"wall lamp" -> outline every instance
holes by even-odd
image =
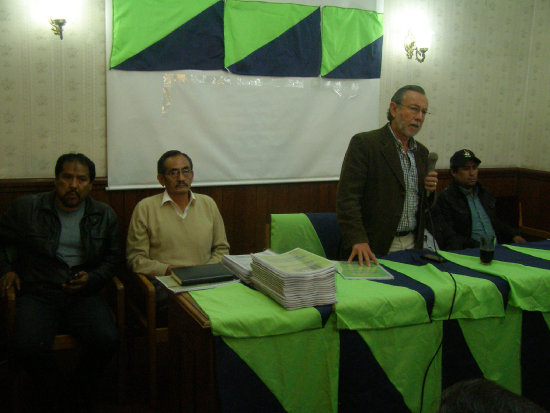
[[[404,43],[406,54],[408,59],[412,59],[414,55],[416,61],[417,60],[420,64],[424,61],[426,57],[426,53],[430,47],[431,39],[431,32],[427,30],[422,30],[418,31],[416,36],[410,28],[405,39],[405,45]]]
[[[63,26],[65,25],[66,21],[65,19],[53,19],[49,18],[50,25],[52,26],[51,28],[54,34],[60,36],[60,40],[63,40]]]

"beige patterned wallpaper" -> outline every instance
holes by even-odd
[[[546,28],[550,17],[550,0],[385,0],[385,25],[384,52],[381,85],[381,123],[385,118],[385,109],[394,90],[403,84],[416,83],[425,86],[430,102],[430,114],[418,139],[440,155],[439,168],[447,167],[449,158],[455,150],[466,147],[475,151],[485,167],[504,167],[515,166],[550,171],[550,69],[550,31]],[[44,0],[3,0],[0,4],[0,130],[0,178],[39,178],[52,176],[54,161],[60,153],[71,151],[85,152],[96,162],[98,176],[106,176],[105,99],[105,0],[72,0],[82,6],[80,19],[68,20],[63,41],[51,33],[46,17],[38,21],[32,13]],[[413,12],[424,16],[434,32],[432,43],[424,63],[406,59],[403,44],[406,29],[414,21]]]
[[[81,6],[79,19],[75,16],[66,16],[67,22],[62,40],[52,34],[47,15],[40,16],[40,7],[51,2],[40,0],[1,0],[0,5],[0,23],[2,30],[0,43],[0,178],[40,178],[53,176],[55,159],[62,153],[72,151],[84,152],[96,162],[98,176],[106,176],[105,105],[105,4],[103,0],[72,0]]]
[[[528,81],[526,88],[527,97],[524,106],[521,131],[522,159],[521,166],[528,168],[550,171],[550,31],[548,27],[550,20],[550,0],[537,0],[533,9],[534,20],[532,27],[532,33],[529,40],[530,60],[526,74]]]
[[[385,0],[385,30],[381,96],[381,101],[385,107],[394,90],[402,84],[417,83],[425,87],[430,102],[430,113],[418,138],[432,150],[439,153],[438,168],[448,167],[450,156],[458,149],[471,148],[486,167],[508,167],[519,166],[533,169],[550,170],[550,118],[544,115],[550,111],[550,72],[547,68],[550,61],[550,32],[547,25],[550,20],[550,2],[546,0],[467,0],[463,1],[443,0]],[[404,58],[402,15],[410,15],[411,9],[425,15],[434,33],[431,47],[423,64]]]

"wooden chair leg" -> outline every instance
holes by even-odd
[[[156,406],[157,398],[157,345],[155,333],[154,331],[149,331],[148,336],[148,351],[149,373],[150,400],[151,406]]]
[[[8,372],[10,379],[9,385],[11,390],[9,404],[11,404],[13,413],[19,413],[21,410],[20,402],[20,398],[21,390],[20,392],[21,385],[20,381],[21,381],[20,371],[18,371],[18,367],[12,357],[8,361]]]

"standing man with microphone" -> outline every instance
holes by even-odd
[[[428,149],[413,138],[420,131],[428,110],[428,102],[423,88],[415,85],[407,85],[396,91],[391,100],[387,114],[389,123],[377,130],[357,134],[351,140],[343,162],[337,194],[336,207],[342,238],[341,257],[351,262],[356,256],[360,264],[370,265],[370,261],[377,263],[376,255],[383,255],[395,251],[422,247],[424,231],[424,212],[428,201],[433,202],[433,194],[437,186],[437,174],[435,170],[436,154],[430,154],[431,165],[428,160],[429,156]]]

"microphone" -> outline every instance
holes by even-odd
[[[434,170],[438,159],[438,154],[434,152],[430,152],[428,156],[427,165],[428,165],[427,168],[428,173]],[[425,191],[427,192],[426,195],[429,196],[431,191]]]
[[[438,154],[434,152],[430,152],[428,156],[428,164],[427,162],[428,168],[427,166],[428,173],[436,169],[435,168],[435,167],[438,160]]]

